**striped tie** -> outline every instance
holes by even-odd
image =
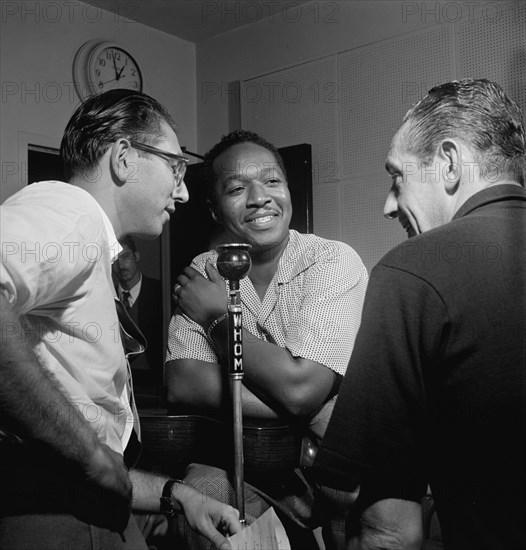
[[[120,326],[121,338],[125,353],[127,366],[127,385],[131,411],[132,411],[134,424],[132,433],[124,454],[125,463],[131,468],[137,461],[139,457],[141,448],[141,434],[138,411],[137,410],[133,390],[133,382],[129,359],[129,355],[136,355],[145,351],[147,343],[146,339],[136,324],[126,310],[125,304],[115,297],[115,304]]]

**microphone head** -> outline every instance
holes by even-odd
[[[218,253],[217,264],[217,268],[222,277],[230,281],[238,281],[244,277],[250,272],[251,264],[251,258],[249,252],[251,248],[251,244],[241,243],[220,244],[217,248]]]

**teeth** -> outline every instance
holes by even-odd
[[[269,221],[272,220],[273,216],[264,216],[266,217],[258,218],[251,221],[254,223],[261,224]]]

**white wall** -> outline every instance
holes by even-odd
[[[197,46],[198,137],[199,152],[204,152],[229,130],[238,127],[255,130],[280,147],[306,142],[313,146],[313,192],[314,232],[321,236],[346,242],[355,248],[369,269],[391,248],[406,238],[398,223],[385,220],[381,213],[390,182],[383,167],[391,138],[409,107],[435,85],[456,78],[489,78],[501,83],[508,94],[526,108],[526,2],[467,1],[463,2],[357,1],[317,1],[293,7],[283,13],[210,39]],[[242,81],[240,99],[236,103],[228,92],[229,82]],[[252,12],[240,10],[238,16],[253,16]],[[242,111],[236,122],[235,111]]]
[[[1,126],[1,165],[0,202],[27,183],[25,174],[27,167],[25,144],[28,140],[38,140],[41,144],[58,147],[66,123],[79,101],[72,84],[72,66],[75,53],[83,43],[91,39],[111,40],[128,49],[139,63],[143,75],[144,91],[159,100],[172,112],[180,128],[181,144],[194,151],[197,143],[196,122],[195,48],[194,44],[75,0],[64,2],[51,1],[25,2],[2,0],[0,56],[1,94],[0,114]]]
[[[402,2],[390,0],[358,1],[346,0],[342,1],[315,1],[295,7],[295,2],[289,2],[291,7],[283,13],[212,38],[197,45],[197,81],[198,145],[201,152],[212,146],[222,134],[228,131],[228,95],[225,90],[229,81],[244,80],[308,61],[382,40],[435,24],[435,17],[420,13],[411,14],[423,2]],[[245,14],[248,23],[253,15],[248,10]],[[240,18],[245,13],[241,9]],[[218,17],[227,15],[218,13]]]

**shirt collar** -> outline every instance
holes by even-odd
[[[476,193],[464,202],[455,214],[453,220],[463,217],[477,209],[488,204],[504,200],[517,199],[526,200],[526,190],[521,186],[510,184],[500,184],[488,187]]]
[[[129,292],[130,294],[131,302],[133,303],[138,297],[140,293],[142,282],[142,273],[140,273],[140,276],[138,281],[134,286],[129,289],[124,289],[120,284],[119,282],[118,287],[118,295],[121,297],[124,292]]]
[[[297,231],[293,230],[289,230],[289,241],[279,261],[276,277],[278,284],[288,283],[300,273],[304,271],[314,264],[316,260],[313,254],[309,254],[309,248],[304,240],[300,239]]]

